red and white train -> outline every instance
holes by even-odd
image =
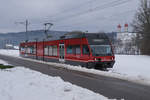
[[[115,57],[114,55],[112,46],[106,34],[100,33],[101,34],[93,33],[77,33],[75,34],[69,34],[62,37],[58,40],[45,41],[41,41],[37,42],[38,41],[30,42],[24,42],[20,44],[20,56],[25,57],[51,62],[59,62],[74,65],[80,65],[84,67],[91,68],[97,68],[95,69],[104,68],[112,68],[115,62]]]

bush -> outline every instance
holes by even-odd
[[[14,66],[8,65],[6,65],[0,64],[0,69],[3,69],[14,68]]]

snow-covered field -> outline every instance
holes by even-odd
[[[60,64],[48,62],[36,61],[38,62],[45,63],[53,65],[60,67],[64,67],[71,70],[75,70],[91,73],[107,76],[112,77],[118,78],[134,82],[142,84],[150,85],[150,56],[136,55],[116,55],[116,62],[114,66],[115,67],[111,69],[110,68],[108,72],[101,71],[93,69],[89,69],[83,68],[79,66],[73,66],[64,64]],[[15,50],[0,50],[0,54],[8,55],[17,57],[19,56],[19,52]],[[35,61],[37,60],[32,60]],[[22,59],[24,59],[23,57]]]
[[[111,71],[117,73],[125,75],[131,77],[135,77],[140,79],[144,81],[145,80],[149,80],[150,82],[150,56],[133,55],[132,55],[117,55],[116,58],[116,63],[113,69],[111,69]]]
[[[19,50],[15,50],[7,49],[0,49],[0,54],[5,55],[7,55],[15,57],[19,57]]]
[[[17,67],[10,69],[0,70],[0,100],[108,100],[107,98],[99,94],[97,94],[91,91],[77,86],[67,82],[65,82],[59,77],[51,77],[35,71],[21,67]],[[0,64],[4,64],[7,65],[7,62],[0,60]]]

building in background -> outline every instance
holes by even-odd
[[[139,54],[139,51],[137,46],[136,39],[137,33],[129,32],[128,29],[128,24],[125,24],[124,26],[124,30],[125,31],[121,32],[119,27],[118,26],[122,26],[120,24],[116,27],[118,28],[118,30],[115,43],[114,42],[115,49],[115,53],[118,54],[127,54],[132,55]]]
[[[127,54],[132,55],[139,54],[139,51],[137,47],[136,41],[136,37],[137,33],[125,32],[121,32],[123,33],[117,33],[117,35],[115,47],[115,52],[118,54]]]
[[[13,45],[11,44],[5,44],[5,49],[13,49]]]
[[[19,50],[19,46],[15,46],[12,44],[5,44],[5,48],[3,49],[10,49]]]
[[[122,28],[120,24],[116,27],[118,28],[118,32],[121,32],[121,28]]]

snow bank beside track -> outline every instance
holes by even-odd
[[[1,100],[109,100],[109,99],[99,94],[93,92],[87,89],[85,89],[67,82],[65,82],[59,77],[53,77],[46,75],[42,74],[42,73],[31,70],[26,68],[20,67],[14,67],[16,68],[6,69],[0,70],[0,96]],[[0,64],[6,64],[8,63],[0,59]]]

